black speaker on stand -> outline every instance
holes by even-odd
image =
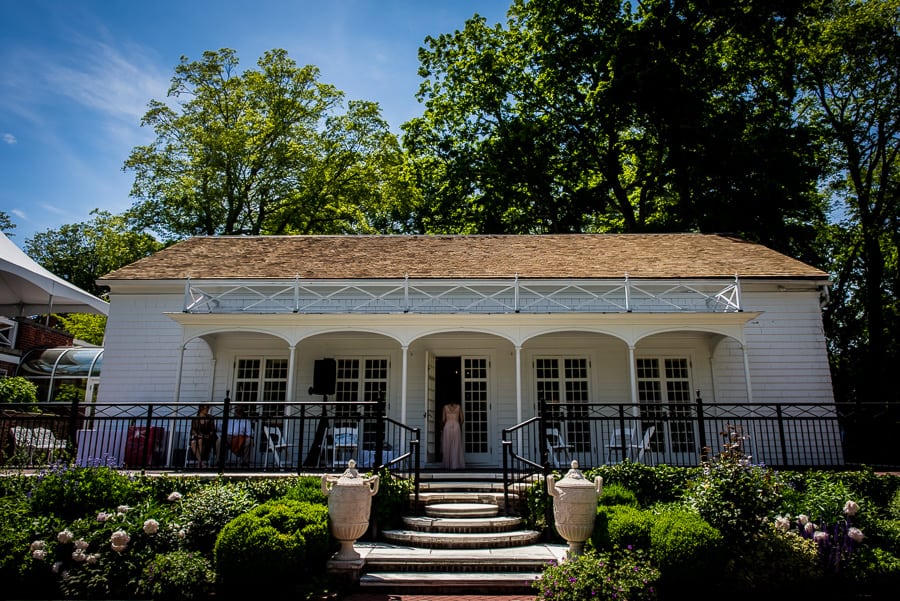
[[[323,402],[327,402],[327,396],[335,394],[336,386],[336,360],[331,357],[314,361],[313,385],[309,389],[309,395],[323,395]],[[306,467],[319,466],[323,443],[325,438],[329,423],[327,412],[327,406],[323,405],[319,422],[308,454],[304,463]]]

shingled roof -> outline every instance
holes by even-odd
[[[384,279],[409,277],[427,279],[462,278],[557,278],[621,278],[626,274],[634,278],[703,278],[712,277],[828,279],[827,273],[758,244],[723,235],[685,234],[573,234],[565,235],[391,236],[303,236],[197,237],[188,239],[106,275],[99,282],[126,280],[223,279]]]

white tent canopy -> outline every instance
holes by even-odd
[[[29,257],[0,231],[0,314],[11,317],[35,315],[51,313],[91,313],[108,315],[108,303],[75,286],[45,269]]]

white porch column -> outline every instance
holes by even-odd
[[[182,381],[183,365],[186,343],[183,343],[180,348],[179,357],[177,368],[175,384],[174,399],[175,406],[173,412],[176,417],[179,412],[181,385]],[[171,427],[168,432],[167,457],[166,461],[168,465],[172,465],[172,457],[174,450],[173,445],[175,437],[175,428]],[[189,451],[186,448],[186,453]]]
[[[180,348],[178,365],[177,367],[174,396],[174,401],[176,405],[175,411],[177,415],[178,408],[177,406],[180,402],[180,396],[182,379],[183,365],[186,343],[183,343]]]
[[[633,344],[628,344],[628,351],[631,397],[632,404],[637,408],[638,400],[638,393],[636,369],[636,365],[635,348]]]
[[[287,389],[286,402],[290,403],[293,402],[294,397],[295,363],[295,356],[296,346],[292,343],[289,347],[289,363],[288,370]]]
[[[408,345],[401,345],[402,355],[401,384],[401,404],[399,422],[406,424],[407,414],[407,402],[408,384],[407,380],[408,376],[408,353],[409,349]]]
[[[516,381],[516,423],[520,423],[523,421],[522,412],[522,379],[521,356],[522,347],[519,345],[515,345],[515,359]]]
[[[747,403],[753,403],[753,398],[750,374],[749,357],[747,351],[746,343],[741,343],[741,347],[743,358],[745,377],[747,396]]]

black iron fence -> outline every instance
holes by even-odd
[[[565,471],[574,460],[583,469],[629,460],[650,465],[697,466],[706,454],[714,455],[723,450],[723,443],[739,443],[749,462],[777,468],[835,468],[845,466],[849,461],[845,451],[845,432],[848,424],[855,423],[854,407],[842,409],[835,405],[792,403],[723,403],[707,404],[698,396],[693,402],[664,404],[598,403],[540,403],[539,416],[502,431],[503,467],[506,491],[515,483],[526,482],[552,470]]]
[[[0,417],[0,464],[7,468],[30,468],[44,466],[59,460],[82,466],[102,465],[126,469],[242,471],[277,471],[303,473],[344,471],[352,458],[361,472],[387,469],[397,475],[419,481],[419,431],[386,417],[382,402],[343,403],[333,402],[264,402],[242,405],[227,401],[208,404],[209,427],[203,427],[197,404],[153,403],[82,404],[42,403],[35,405],[4,405]],[[213,434],[208,438],[202,435],[206,430]]]

